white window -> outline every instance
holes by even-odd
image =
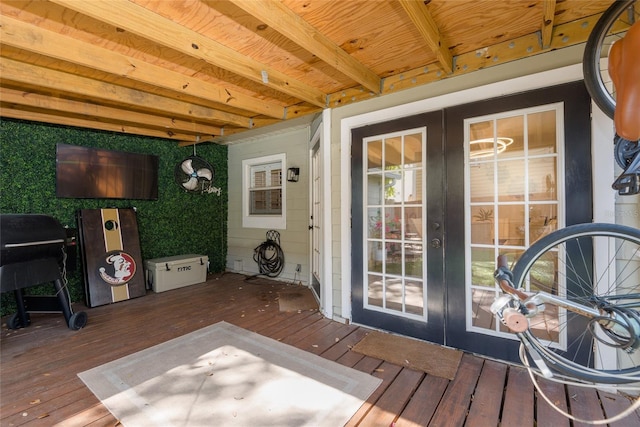
[[[286,229],[286,187],[283,183],[283,173],[286,163],[286,154],[281,154],[244,160],[242,164],[243,170],[243,227],[254,228]]]

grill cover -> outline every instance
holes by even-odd
[[[66,235],[65,228],[54,218],[46,215],[36,214],[0,214],[0,266],[16,263],[48,258],[61,259]]]

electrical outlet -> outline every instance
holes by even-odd
[[[296,272],[299,272],[297,273],[301,272],[301,264],[297,264],[296,268]]]

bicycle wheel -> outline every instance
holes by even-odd
[[[585,381],[609,384],[620,384],[640,381],[640,230],[622,225],[589,223],[571,226],[556,231],[540,239],[524,252],[513,268],[514,285],[529,292],[545,292],[561,297],[565,300],[599,310],[601,318],[592,318],[548,303],[533,317],[529,318],[529,328],[523,334],[553,370]],[[612,316],[615,333],[601,325]]]
[[[601,58],[607,56],[611,45],[617,40],[623,37],[627,28],[640,18],[640,7],[635,0],[618,0],[607,9],[596,23],[587,40],[583,57],[583,70],[586,87],[591,97],[601,110],[608,116],[613,119],[615,107],[615,92],[607,71],[606,66],[601,66]]]

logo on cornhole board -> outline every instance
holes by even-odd
[[[103,281],[112,286],[118,286],[123,285],[129,282],[135,274],[136,270],[136,265],[135,261],[131,255],[122,251],[112,251],[107,253],[103,263],[99,268],[99,274]]]

